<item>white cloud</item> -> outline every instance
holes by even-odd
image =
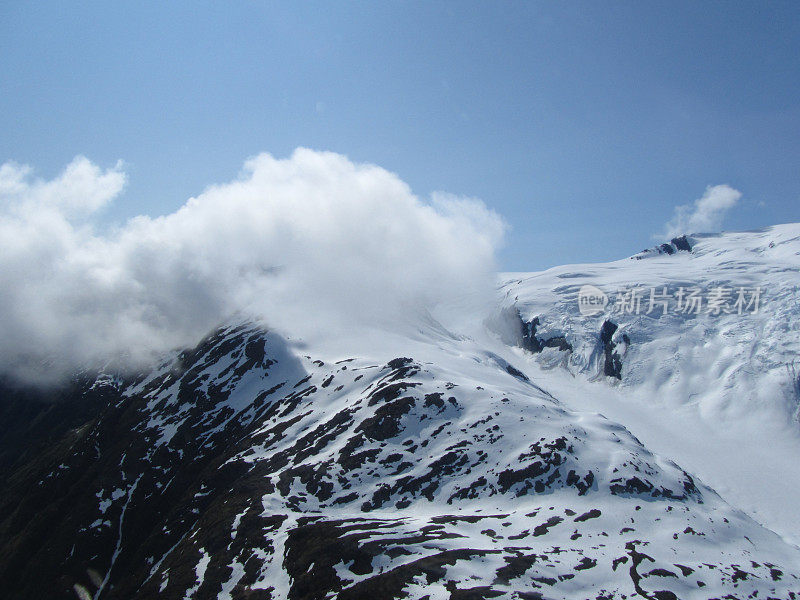
[[[65,169],[62,174],[52,181],[30,181],[32,170],[29,166],[7,163],[0,166],[0,200],[6,206],[13,206],[18,210],[55,209],[66,217],[74,217],[94,212],[105,205],[121,192],[126,183],[126,176],[121,170],[122,164],[118,163],[115,167],[104,172],[85,157],[77,156]]]
[[[399,317],[448,303],[463,305],[464,297],[483,303],[494,288],[494,252],[502,237],[504,223],[479,201],[437,194],[430,205],[419,200],[399,177],[376,166],[355,164],[339,154],[300,149],[282,161],[264,153],[247,161],[240,177],[229,183],[211,186],[171,215],[155,218],[138,216],[116,231],[99,234],[93,224],[93,214],[120,193],[126,182],[120,165],[105,171],[79,156],[53,181],[33,180],[30,168],[10,163],[0,166],[0,269],[4,280],[0,295],[0,370],[25,370],[28,377],[42,377],[42,360],[54,377],[77,367],[115,358],[138,362],[170,348],[190,344],[235,312],[261,315],[270,325],[294,336],[364,326],[394,327]]]
[[[672,220],[665,227],[665,237],[670,238],[687,233],[695,233],[714,232],[721,229],[723,220],[726,213],[737,204],[742,195],[739,191],[727,185],[707,186],[705,193],[691,205],[677,206]]]

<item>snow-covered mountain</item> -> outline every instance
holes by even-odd
[[[800,544],[800,521],[792,499],[800,496],[800,481],[798,432],[800,412],[800,224],[786,224],[748,232],[686,236],[614,263],[559,266],[540,273],[508,274],[504,279],[504,301],[527,324],[536,321],[534,337],[542,341],[564,337],[571,344],[568,352],[546,347],[540,354],[527,354],[546,375],[549,390],[579,410],[596,410],[625,424],[651,447],[676,460],[759,520]],[[594,314],[582,314],[578,297],[583,286],[592,286],[607,296],[608,303]]]
[[[366,329],[346,339],[352,350],[287,339],[256,322],[228,322],[194,348],[165,357],[161,365],[134,377],[77,377],[58,403],[46,403],[48,393],[5,385],[0,390],[4,437],[0,449],[0,586],[15,598],[453,598],[794,598],[800,591],[800,549],[794,544],[792,520],[774,506],[792,505],[798,453],[792,381],[779,378],[797,352],[797,297],[800,227],[792,225],[752,233],[686,237],[687,250],[663,247],[609,265],[584,265],[504,278],[502,315],[472,337],[454,335],[431,319],[420,320],[411,331],[389,334]],[[632,286],[762,288],[758,313],[641,315],[603,312],[583,317],[576,297],[584,284],[609,293]],[[764,459],[758,476],[742,473],[739,487],[727,479],[725,433],[738,422],[738,431],[765,432],[776,443],[758,449],[759,438],[738,439],[739,454]],[[772,523],[749,505],[748,486],[759,486],[767,480]]]
[[[539,316],[538,337],[566,336],[574,348],[565,363],[572,373],[596,374],[605,371],[605,357],[597,343],[602,323],[608,319],[618,326],[611,336],[625,377],[620,378],[624,387],[647,388],[653,395],[668,395],[681,403],[694,402],[705,412],[739,416],[765,410],[790,418],[798,418],[797,376],[800,371],[800,226],[792,224],[751,232],[686,236],[627,259],[610,263],[562,266],[540,273],[510,276],[504,287],[506,302],[517,307],[526,322]],[[595,286],[609,297],[609,303],[594,315],[582,315],[578,301],[579,290],[586,285]]]

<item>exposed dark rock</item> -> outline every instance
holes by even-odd
[[[295,361],[266,333],[250,328],[221,329],[132,387],[126,381],[86,377],[53,394],[70,403],[51,402],[50,396],[0,385],[0,588],[8,598],[74,600],[76,583],[96,597],[99,581],[109,576],[100,600],[220,596],[224,584],[235,600],[402,598],[409,585],[439,584],[455,599],[507,597],[548,598],[600,576],[606,577],[608,559],[617,577],[627,578],[628,565],[641,597],[669,599],[671,592],[643,591],[665,577],[688,577],[695,569],[663,562],[663,552],[652,550],[661,562],[641,568],[647,540],[627,546],[612,533],[633,522],[644,537],[650,505],[640,512],[590,509],[581,497],[579,510],[565,509],[559,500],[594,493],[640,496],[667,508],[654,520],[674,518],[699,492],[687,474],[675,492],[655,484],[654,467],[639,455],[614,465],[615,479],[609,482],[604,468],[580,450],[593,440],[580,426],[549,430],[546,421],[563,411],[554,403],[525,420],[525,445],[505,445],[503,426],[519,407],[504,390],[466,378],[459,385],[429,376],[435,370],[402,356],[382,366],[364,363],[327,365],[320,360]],[[761,561],[746,572],[737,565],[718,564],[714,584],[726,576],[742,589],[795,577],[788,569]],[[470,500],[503,494],[525,508],[523,515],[469,513]],[[268,562],[288,575],[288,592],[278,591],[262,579]],[[672,523],[674,532],[717,538],[701,521]],[[617,326],[601,329],[601,339],[611,344]],[[608,599],[614,592],[597,589],[590,597]],[[344,400],[333,387],[353,390]],[[708,582],[708,568],[692,563]],[[494,563],[488,574],[473,566]],[[487,411],[468,405],[486,400]],[[618,544],[613,555],[599,549]],[[471,543],[478,530],[487,538]],[[560,341],[537,340],[543,347]],[[205,577],[197,581],[201,561]],[[528,495],[523,503],[510,497]]]
[[[561,351],[572,351],[573,349],[571,344],[567,341],[565,336],[554,336],[544,340],[541,344],[545,347],[549,347],[556,348]]]
[[[649,597],[645,590],[641,587],[640,582],[643,576],[637,572],[641,563],[645,560],[652,562],[656,561],[650,556],[637,550],[637,545],[641,543],[637,540],[626,543],[626,548],[632,560],[632,563],[629,570],[629,574],[635,590],[641,597],[647,598]]]
[[[673,572],[663,568],[656,568],[647,573],[648,576],[652,576],[669,577],[677,578],[677,575]]]
[[[525,555],[521,554],[516,556],[504,557],[506,565],[500,568],[496,571],[496,576],[495,583],[508,586],[512,579],[516,579],[520,577],[535,564],[538,558],[536,554]]]
[[[509,374],[523,381],[529,381],[529,378],[523,373],[511,365],[507,365],[506,370]]]
[[[597,561],[588,557],[584,557],[577,566],[574,567],[575,570],[584,570],[593,568],[597,565]]]
[[[605,320],[601,328],[600,337],[602,343],[607,346],[612,343],[612,337],[618,328],[616,324],[608,320]]]
[[[534,528],[533,533],[534,536],[540,536],[546,534],[550,528],[554,527],[563,521],[563,518],[556,516],[554,516],[549,518],[546,522],[541,524]]]
[[[682,235],[682,236],[674,238],[671,241],[672,245],[677,249],[675,250],[691,252],[692,248],[690,243],[688,240],[686,235]]]
[[[529,323],[523,320],[518,310],[516,310],[516,315],[522,327],[522,340],[521,347],[524,349],[534,353],[540,353],[543,348],[536,336],[536,330],[539,324],[539,317],[534,317]]]
[[[685,234],[671,239],[670,243],[663,243],[653,248],[644,250],[631,258],[639,260],[655,254],[662,254],[673,255],[679,252],[691,252],[692,250],[691,243]]]
[[[616,571],[617,567],[621,564],[625,564],[628,560],[628,556],[623,556],[613,559],[612,564],[612,570]]]
[[[601,511],[598,509],[591,509],[591,510],[573,519],[576,522],[581,522],[586,521],[590,519],[597,518],[601,516]]]
[[[525,321],[517,308],[512,308],[508,310],[512,316],[511,318],[517,323],[521,333],[519,345],[524,349],[533,353],[541,353],[544,348],[556,348],[561,351],[572,351],[573,348],[564,335],[558,336],[552,336],[548,338],[541,338],[537,337],[537,329],[540,324],[539,317],[535,317],[530,321]]]
[[[404,397],[398,399],[389,401],[379,406],[375,412],[374,416],[366,419],[357,427],[356,432],[363,431],[368,438],[375,440],[385,440],[395,436],[400,432],[401,428],[400,424],[402,417],[408,413],[415,405],[415,399],[411,397]]]
[[[622,380],[622,365],[620,355],[614,351],[616,343],[611,339],[618,328],[616,324],[609,320],[605,320],[601,328],[600,339],[604,359],[603,366],[603,371],[604,375]]]

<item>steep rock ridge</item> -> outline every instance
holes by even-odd
[[[538,315],[528,320],[523,319],[519,310],[515,306],[504,307],[499,320],[503,323],[495,322],[491,324],[494,329],[500,330],[506,343],[518,346],[531,353],[542,353],[545,348],[554,348],[562,352],[572,352],[572,347],[564,335],[552,335],[548,337],[537,337],[537,330],[541,325]],[[508,335],[506,330],[510,327],[513,331],[513,335]]]
[[[672,238],[670,243],[663,243],[653,248],[644,250],[640,253],[630,258],[640,260],[654,255],[663,254],[672,255],[678,252],[691,252],[694,244],[695,240],[688,238],[685,234],[679,237]]]
[[[299,354],[275,334],[246,324],[221,328],[195,348],[166,360],[161,366],[130,381],[103,379],[75,391],[76,396],[105,388],[105,404],[84,423],[68,431],[49,453],[12,468],[2,495],[0,584],[19,598],[226,598],[572,598],[576,597],[621,598],[791,597],[799,583],[800,552],[728,505],[675,464],[652,454],[624,428],[596,415],[571,412],[495,355],[462,345],[454,352],[444,348],[435,364],[401,355],[384,362],[355,357],[320,358]]]
[[[604,321],[600,331],[600,341],[604,357],[603,368],[604,375],[622,380],[622,364],[620,354],[614,351],[617,345],[613,340],[613,337],[618,328],[616,324],[609,320]],[[625,341],[629,343],[628,336],[625,333]]]
[[[59,442],[69,438],[69,432],[78,428],[92,419],[103,406],[108,403],[116,387],[115,382],[109,379],[99,379],[94,375],[81,375],[59,388],[33,388],[11,381],[0,380],[0,479],[0,486],[8,485],[10,476],[54,449]]]

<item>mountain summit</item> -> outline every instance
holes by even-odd
[[[419,324],[410,336],[390,336],[383,342],[353,333],[349,353],[286,338],[260,323],[236,320],[223,325],[195,347],[165,356],[161,364],[135,375],[101,374],[75,376],[69,387],[53,393],[4,383],[0,389],[4,433],[0,448],[0,585],[15,598],[233,598],[237,599],[478,598],[794,598],[800,588],[800,533],[791,512],[797,495],[797,355],[800,225],[785,225],[747,233],[687,236],[627,260],[502,276],[500,317],[474,337],[455,336],[430,318]],[[579,298],[591,293],[604,300],[587,311]]]

